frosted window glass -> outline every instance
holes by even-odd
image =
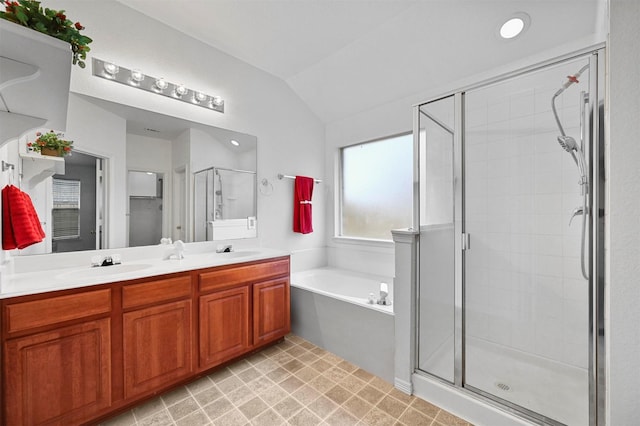
[[[413,145],[412,135],[410,134],[343,148],[341,152],[342,175],[341,220],[341,236],[375,239],[391,240],[391,229],[411,227],[412,222],[412,196],[413,169],[412,165]]]

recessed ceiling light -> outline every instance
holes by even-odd
[[[504,39],[512,39],[523,33],[528,27],[530,23],[530,17],[525,13],[517,13],[512,16],[505,22],[501,26],[499,30],[500,37]]]
[[[230,143],[235,146],[239,146],[240,144],[239,142],[235,140],[231,140]]]

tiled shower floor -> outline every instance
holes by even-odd
[[[288,335],[284,341],[201,379],[167,393],[103,423],[104,426],[159,425],[193,426],[206,425],[298,425],[303,426],[326,425],[346,426],[350,425],[469,426],[467,422],[419,398],[402,393],[383,380],[295,335]]]

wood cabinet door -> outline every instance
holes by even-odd
[[[282,278],[253,284],[253,337],[254,345],[258,345],[272,341],[284,336],[290,332],[290,299],[289,278]]]
[[[152,392],[181,378],[190,375],[193,370],[192,365],[192,307],[191,300],[184,300],[127,312],[123,316],[124,385],[125,398]]]
[[[200,297],[200,367],[209,368],[248,351],[251,347],[250,334],[249,285],[212,293]]]
[[[110,406],[111,402],[111,350],[110,319],[105,318],[5,341],[4,370],[5,419],[7,425],[63,425],[78,424],[91,418],[100,410]]]

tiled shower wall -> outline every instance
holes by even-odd
[[[574,73],[587,63],[583,59],[467,93],[465,99],[465,231],[471,234],[471,249],[465,253],[466,335],[582,368],[588,367],[588,283],[580,274],[580,242],[581,216],[576,217],[569,227],[569,220],[575,207],[581,206],[578,169],[570,155],[561,148],[557,141],[559,133],[551,109],[552,96],[566,80],[566,76]],[[580,90],[588,91],[588,72],[580,78],[581,83],[571,86],[557,99],[556,104],[566,133],[579,141],[580,105]]]

